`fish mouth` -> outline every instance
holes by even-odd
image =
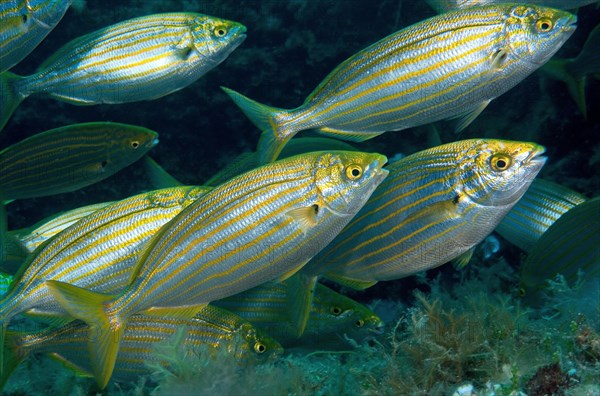
[[[385,323],[381,321],[379,321],[375,327],[369,329],[369,332],[375,335],[380,335],[384,334],[385,327]]]
[[[563,31],[570,32],[574,31],[577,27],[577,16],[575,15],[571,15],[569,16],[564,18],[564,24]]]
[[[376,159],[372,161],[371,166],[373,167],[375,174],[376,177],[381,178],[385,177],[389,174],[388,170],[383,168],[387,163],[388,165],[388,157],[382,154],[375,154],[377,155]]]
[[[535,148],[537,149],[532,150],[529,155],[523,162],[523,163],[528,165],[539,166],[540,168],[544,165],[548,158],[548,157],[543,155],[546,151],[545,147],[541,146],[539,146]]]

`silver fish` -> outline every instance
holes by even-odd
[[[258,148],[263,163],[277,158],[283,146],[300,130],[314,129],[328,136],[357,141],[369,139],[387,131],[396,131],[453,117],[463,117],[458,128],[463,129],[495,98],[509,90],[542,65],[559,49],[575,30],[576,16],[564,11],[528,5],[500,4],[488,6],[468,8],[436,16],[403,29],[358,52],[335,68],[308,97],[300,107],[289,110],[265,106],[229,89],[224,90],[262,132]]]
[[[42,95],[77,105],[88,105],[106,103],[122,103],[156,99],[186,87],[225,60],[228,55],[244,41],[246,28],[238,23],[196,13],[168,13],[150,15],[125,21],[78,38],[66,44],[41,65],[37,73],[24,77],[6,72],[0,75],[0,129],[4,126],[11,114],[21,101],[31,95]]]

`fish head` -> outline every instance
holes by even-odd
[[[345,335],[357,341],[362,341],[370,337],[381,334],[384,327],[384,322],[370,309],[356,301],[332,290],[321,284],[317,284],[313,305],[311,309],[310,320],[307,330],[312,335],[322,337],[329,335],[340,337]]]
[[[153,147],[158,144],[158,133],[149,129],[143,127],[125,124],[113,123],[105,123],[107,131],[108,137],[112,142],[115,147],[112,148],[116,151],[129,158],[133,157],[140,158]]]
[[[355,215],[366,202],[376,188],[385,178],[389,172],[382,168],[387,162],[387,157],[381,154],[346,151],[329,151],[317,156],[314,174],[314,179],[322,206],[339,215]]]
[[[194,45],[196,50],[205,61],[216,64],[221,62],[245,40],[246,36],[246,27],[240,23],[204,15],[199,15],[194,19],[193,28]]]
[[[531,5],[519,5],[512,8],[507,19],[507,32],[509,44],[513,53],[522,61],[533,64],[537,68],[546,62],[556,53],[572,34],[576,28],[577,16],[566,11],[550,8]]]
[[[546,157],[542,155],[545,151],[544,147],[535,143],[490,139],[478,139],[464,152],[464,160],[459,171],[462,185],[462,192],[479,205],[490,207],[503,207],[509,209],[520,199],[546,162]]]
[[[263,331],[258,329],[248,322],[244,322],[239,328],[237,334],[237,339],[233,344],[235,348],[235,356],[239,361],[248,363],[259,362],[263,362],[275,360],[283,354],[283,348],[280,343]]]

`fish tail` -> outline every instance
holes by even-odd
[[[6,332],[5,339],[5,344],[3,344],[2,363],[3,370],[0,374],[0,391],[2,390],[13,372],[18,366],[28,355],[28,351],[21,345],[19,333],[13,332]]]
[[[80,288],[76,286],[58,281],[50,280],[45,282],[54,297],[69,314],[76,318],[86,322],[90,326],[89,335],[89,352],[92,359],[91,363],[98,386],[102,389],[106,387],[113,371],[120,343],[126,323],[119,315],[108,310],[112,297]]]
[[[261,164],[272,162],[276,159],[287,142],[294,136],[297,131],[291,129],[282,124],[278,116],[288,114],[290,111],[261,104],[225,87],[221,87],[225,92],[252,122],[256,126],[262,131],[258,146],[259,159]]]
[[[292,325],[298,338],[302,335],[306,327],[313,301],[317,278],[313,276],[307,276],[301,273],[298,273],[284,281],[287,285],[286,297],[287,307]]]
[[[571,96],[575,101],[584,119],[587,119],[587,115],[585,93],[585,76],[578,77],[569,71],[569,65],[574,61],[571,59],[558,59],[549,61],[542,69],[544,71],[552,77],[565,83]]]
[[[5,126],[14,111],[25,97],[18,89],[15,83],[25,78],[10,72],[4,72],[0,74],[0,131]]]

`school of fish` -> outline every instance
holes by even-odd
[[[397,131],[458,117],[457,130],[465,128],[495,99],[542,67],[555,76],[571,72],[580,85],[573,93],[584,115],[581,82],[588,73],[581,64],[597,62],[597,28],[578,58],[564,62],[550,60],[575,31],[577,18],[570,10],[594,1],[537,1],[519,2],[430,0],[430,5],[440,14],[404,28],[359,51],[334,68],[299,106],[291,110],[261,104],[223,86],[230,99],[262,132],[255,152],[243,154],[200,186],[184,186],[146,155],[158,145],[158,132],[139,126],[101,120],[69,125],[39,133],[0,150],[0,265],[3,289],[0,294],[0,389],[21,362],[34,354],[50,355],[82,375],[93,376],[101,390],[112,381],[135,381],[154,365],[166,364],[154,350],[159,343],[178,336],[184,352],[203,347],[228,352],[240,364],[257,364],[279,358],[287,347],[341,349],[382,334],[385,324],[373,310],[323,285],[318,279],[361,290],[380,282],[403,278],[454,261],[466,266],[476,246],[494,231],[527,253],[521,284],[525,294],[535,295],[545,279],[561,274],[573,282],[578,271],[598,275],[598,200],[536,177],[548,160],[544,147],[534,142],[481,138],[442,143],[389,163],[386,155],[360,151],[345,141],[360,142],[390,131]],[[67,12],[73,0],[11,0],[0,3],[0,131],[4,128],[18,105],[29,96],[46,97],[76,105],[117,104],[158,99],[185,88],[225,61],[245,41],[247,28],[240,23],[198,13],[178,12],[140,16],[88,33],[63,45],[30,75],[21,76],[9,71],[40,44]],[[104,179],[142,158],[154,189],[118,200],[71,208],[22,229],[8,229],[7,216],[12,200],[43,197],[77,190]],[[36,324],[30,331],[12,327],[15,316]],[[324,137],[292,138],[303,130],[314,130]]]

